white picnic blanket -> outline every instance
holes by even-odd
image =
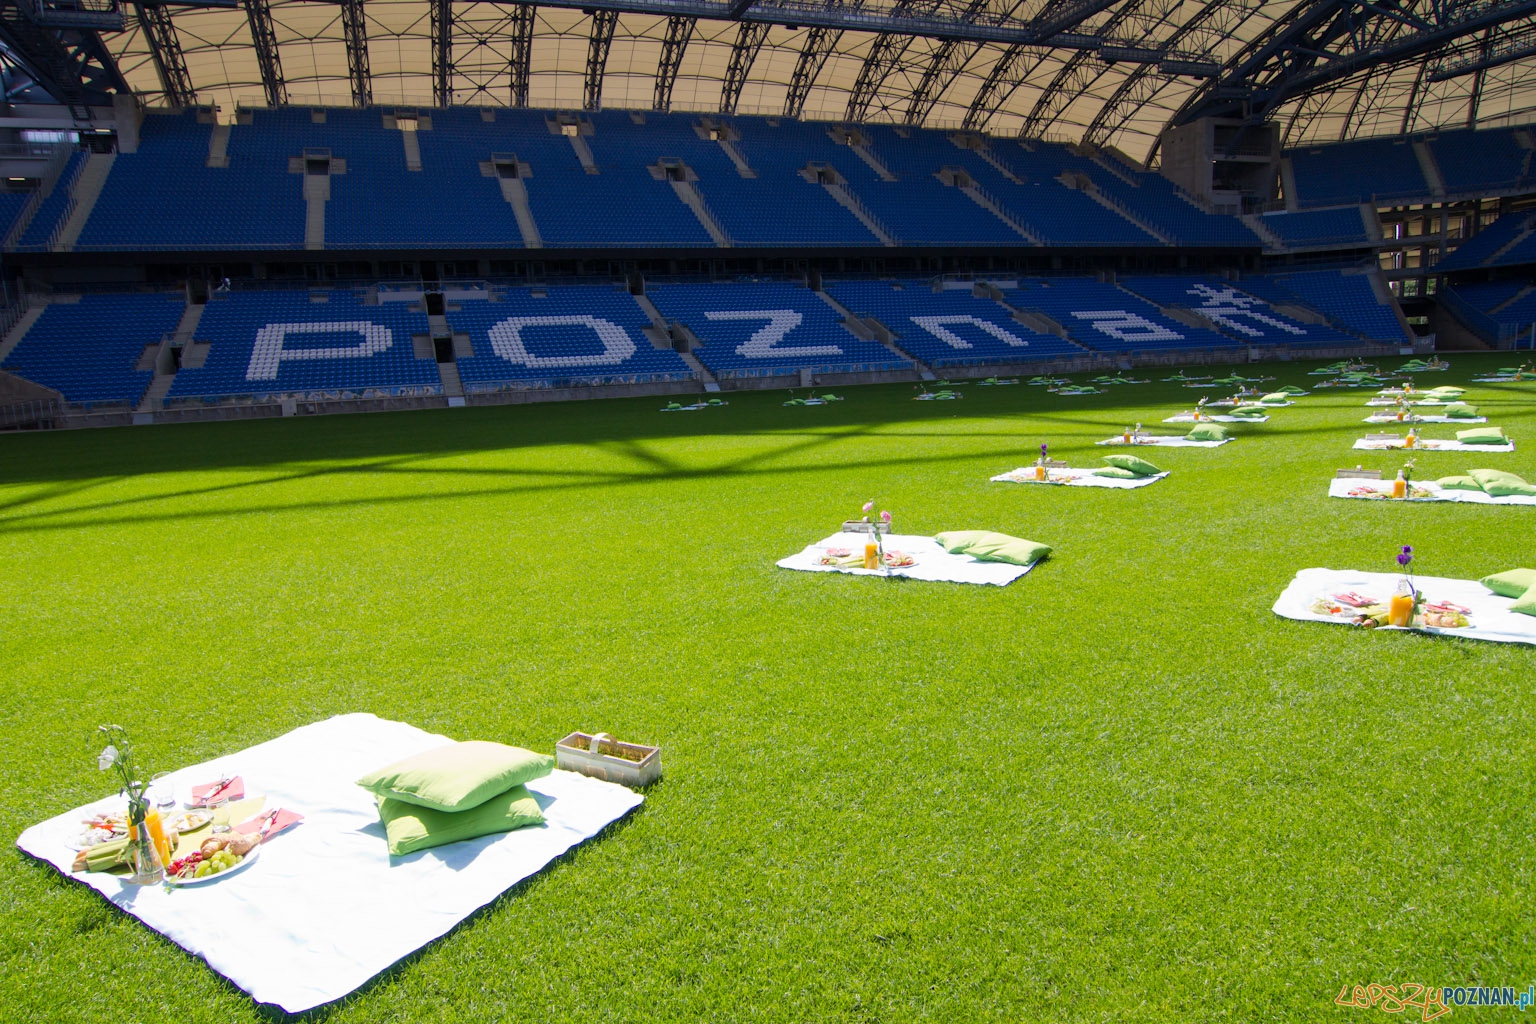
[[[883,571],[820,564],[820,560],[831,549],[846,549],[851,552],[863,553],[866,535],[839,532],[777,562],[778,567],[799,571],[834,572],[872,576],[894,576],[921,580],[1004,586],[1029,572],[1037,563],[1025,566],[999,562],[981,562],[968,555],[951,554],[932,537],[913,535],[888,535],[883,539],[886,552],[900,551],[912,556],[915,564]]]
[[[1081,468],[1054,469],[1048,470],[1048,480],[1042,481],[1035,479],[1035,466],[1021,468],[990,478],[992,482],[1003,482],[1131,489],[1148,485],[1169,475],[1168,471],[1149,476],[1130,479],[1094,475],[1093,469]]]
[[[1487,423],[1486,417],[1480,416],[1468,418],[1454,418],[1443,415],[1417,413],[1413,414],[1418,423],[1464,424]],[[1407,421],[1397,419],[1395,415],[1387,414],[1374,414],[1364,419],[1363,422],[1375,424],[1388,424],[1401,423],[1406,427]]]
[[[1426,398],[1421,400],[1412,400],[1407,403],[1409,406],[1430,408],[1447,406],[1461,403],[1461,398],[1443,399]],[[1399,404],[1399,399],[1378,397],[1369,400],[1364,404],[1369,407],[1393,407]]]
[[[1211,448],[1220,446],[1230,442],[1232,438],[1208,441],[1192,440],[1184,436],[1140,435],[1132,442],[1132,446],[1189,447]],[[1127,446],[1122,434],[1096,443],[1101,446]]]
[[[1494,595],[1476,581],[1414,576],[1414,584],[1430,602],[1448,601],[1470,609],[1468,627],[1451,629],[1412,627],[1413,631],[1510,643],[1536,644],[1536,617],[1508,611],[1515,599]],[[1350,624],[1350,616],[1336,616],[1312,612],[1311,607],[1316,600],[1344,592],[1352,592],[1386,601],[1395,590],[1401,574],[1333,570],[1324,568],[1310,568],[1299,571],[1274,604],[1273,611],[1283,617],[1298,620]],[[1376,627],[1405,632],[1410,627]]]
[[[1483,492],[1455,489],[1443,489],[1433,481],[1414,480],[1411,486],[1430,492],[1428,497],[1409,499],[1398,499],[1393,503],[1433,501],[1510,505],[1536,505],[1536,496],[1519,495],[1495,496]],[[1329,496],[1341,498],[1362,498],[1368,500],[1384,500],[1379,495],[1390,496],[1393,480],[1338,479],[1330,480]],[[1376,493],[1360,493],[1368,490]]]
[[[220,768],[243,775],[249,794],[266,794],[268,808],[280,806],[301,812],[306,820],[264,843],[258,861],[228,879],[194,888],[138,887],[107,873],[69,874],[74,852],[66,843],[91,813],[123,810],[119,795],[60,814],[22,832],[16,845],[103,894],[109,901],[199,957],[258,1001],[296,1013],[339,999],[408,954],[450,931],[467,916],[640,804],[643,798],[629,789],[562,770],[528,784],[547,816],[544,825],[458,843],[391,859],[373,796],[354,782],[368,771],[449,742],[446,737],[358,712],[308,725],[246,750],[173,773],[178,795],[214,777]]]
[[[1513,440],[1504,445],[1470,444],[1456,440],[1420,438],[1411,451],[1453,451],[1464,452],[1509,453],[1515,450]],[[1361,450],[1406,450],[1403,439],[1388,441],[1377,441],[1360,438],[1351,447]]]
[[[1210,421],[1214,422],[1235,423],[1262,423],[1269,421],[1268,415],[1255,417],[1239,417],[1221,414],[1203,414],[1199,421],[1190,413],[1181,413],[1164,419],[1163,423],[1183,423]]]

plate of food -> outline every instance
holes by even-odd
[[[101,844],[126,837],[128,829],[127,814],[113,813],[96,815],[81,822],[83,829],[69,841],[68,846],[77,851],[86,850]]]
[[[210,823],[213,819],[212,815],[201,811],[189,811],[171,821],[170,828],[181,834],[185,834],[197,831]]]
[[[915,564],[915,558],[911,555],[904,552],[892,550],[885,552],[884,559],[886,567],[907,567]]]
[[[230,832],[212,836],[204,840],[198,849],[173,861],[166,869],[165,884],[183,887],[210,884],[242,871],[256,861],[260,852],[261,835],[257,834],[243,834]]]

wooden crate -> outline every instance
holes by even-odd
[[[580,732],[573,732],[557,742],[556,751],[557,767],[622,785],[636,787],[647,785],[661,776],[660,749],[656,747],[617,741],[605,733],[591,735]],[[621,750],[640,759],[634,761],[616,754]],[[575,744],[585,744],[586,748]]]

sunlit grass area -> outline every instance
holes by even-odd
[[[728,408],[664,416],[660,399],[0,436],[0,718],[0,829],[6,835],[106,793],[91,729],[108,720],[131,727],[147,771],[212,759],[335,714],[364,710],[448,735],[545,749],[574,728],[662,745],[666,775],[635,814],[315,1018],[340,1022],[591,1019],[660,1021],[1329,1020],[1371,1012],[1333,1006],[1342,984],[1527,985],[1536,974],[1531,925],[1536,735],[1533,648],[1286,622],[1269,608],[1298,568],[1389,569],[1400,544],[1413,544],[1421,574],[1469,578],[1536,562],[1532,508],[1330,500],[1327,479],[1345,465],[1396,471],[1403,455],[1357,451],[1368,391],[1316,391],[1220,448],[1152,450],[1167,479],[1133,492],[993,484],[988,477],[1031,462],[1042,442],[1073,465],[1100,465],[1096,442],[1134,422],[1173,434],[1161,419],[1212,393],[1160,382],[1070,398],[1035,387],[964,387],[960,402],[914,402],[911,386],[854,388],[835,406],[783,408],[783,393],[731,394]],[[255,1021],[273,1016],[177,947],[8,844],[0,860],[0,1018],[42,1021]],[[989,528],[1052,544],[1055,555],[1006,589],[783,571],[773,562],[827,535],[874,496],[904,534]],[[1472,385],[1467,397],[1517,440],[1515,454],[1423,453],[1417,474],[1432,478],[1487,464],[1536,479],[1536,385]],[[1508,358],[1456,356],[1421,384],[1457,383]],[[1309,364],[1245,368],[1307,388]]]

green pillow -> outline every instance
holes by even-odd
[[[949,553],[966,554],[980,561],[1004,562],[1024,566],[1028,566],[1050,554],[1052,550],[1051,546],[990,531],[947,531],[937,535],[936,539]]]
[[[1522,478],[1512,473],[1490,469],[1472,469],[1467,474],[1477,480],[1482,486],[1485,492],[1493,496],[1525,495],[1536,496],[1536,487],[1528,483]]]
[[[1137,474],[1127,469],[1116,467],[1104,467],[1093,470],[1093,475],[1119,479],[1135,479],[1139,478]]]
[[[1444,415],[1449,418],[1460,419],[1473,419],[1477,418],[1478,414],[1476,407],[1462,403],[1448,406],[1444,411]]]
[[[1106,462],[1112,466],[1128,470],[1138,476],[1152,476],[1162,472],[1159,468],[1149,462],[1129,453],[1117,453],[1101,457]]]
[[[1285,392],[1276,392],[1262,396],[1259,400],[1261,404],[1283,404],[1290,401],[1290,395]]]
[[[1482,491],[1482,485],[1475,479],[1469,476],[1449,476],[1435,481],[1441,489],[1453,490]]]
[[[1482,578],[1479,582],[1493,593],[1506,597],[1517,598],[1525,594],[1531,587],[1536,586],[1536,570],[1525,568],[1517,568]]]
[[[1199,441],[1221,441],[1229,438],[1230,433],[1224,426],[1214,423],[1199,423],[1185,435],[1188,440]]]
[[[1295,396],[1305,395],[1308,393],[1305,389],[1292,385],[1288,385],[1280,389],[1279,393]]]
[[[455,842],[543,823],[544,819],[540,805],[524,786],[518,785],[468,809],[455,812],[443,811],[380,796],[377,801],[380,816],[385,828],[390,855],[399,856]]]
[[[1457,440],[1464,444],[1481,445],[1503,445],[1508,443],[1508,439],[1500,427],[1483,427],[1457,431]]]
[[[1229,415],[1238,418],[1258,418],[1266,415],[1263,409],[1255,406],[1241,406],[1231,410]]]
[[[1510,608],[1510,611],[1528,615],[1536,616],[1536,585],[1532,585]]]
[[[1464,394],[1466,389],[1461,387],[1455,386],[1444,385],[1429,389],[1429,393],[1443,395],[1459,395]]]
[[[547,775],[554,767],[554,758],[520,748],[484,741],[467,741],[438,747],[379,769],[357,780],[357,784],[378,796],[447,812],[461,811],[478,805],[525,782]]]

